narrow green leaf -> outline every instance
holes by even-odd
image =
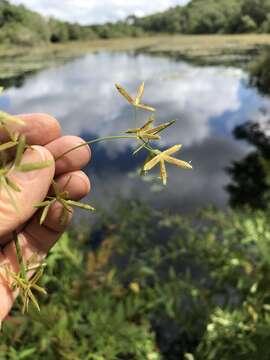
[[[40,313],[40,308],[38,303],[36,299],[31,290],[29,290],[29,294],[28,295],[31,300],[33,304]]]
[[[145,144],[143,144],[139,146],[133,153],[133,155],[135,155],[140,151],[143,149]]]
[[[38,204],[37,204],[33,207],[38,208],[42,208],[50,204],[52,202],[50,201],[46,201],[42,202]]]
[[[43,209],[42,214],[40,220],[40,225],[42,225],[45,221],[47,217],[48,213],[49,210],[51,206],[51,202],[49,202],[49,204],[45,206],[44,211]]]
[[[96,211],[94,210],[96,209],[91,206],[87,204],[82,203],[70,200],[65,201],[69,204],[68,205],[74,206],[80,208],[84,209],[85,210],[92,211]]]
[[[25,125],[25,122],[19,118],[14,116],[10,115],[9,114],[2,111],[0,111],[0,123],[7,124],[12,122],[18,125]]]
[[[47,295],[48,294],[46,290],[43,288],[42,288],[39,286],[35,284],[31,286],[33,287],[32,288],[41,293],[44,295]]]
[[[27,164],[23,164],[17,167],[16,166],[16,170],[23,172],[29,172],[31,171],[43,169],[48,167],[52,165],[54,163],[51,161],[42,161],[44,162],[31,163]]]
[[[10,190],[9,186],[8,186],[6,177],[3,177],[1,183],[1,184],[4,188],[9,198],[12,205],[18,214],[19,212],[19,211],[18,207],[16,203],[16,201],[11,191]]]
[[[15,162],[15,167],[18,167],[21,163],[22,158],[26,145],[26,139],[24,135],[21,135],[19,139],[16,153]]]
[[[17,185],[16,183],[11,180],[7,177],[6,178],[7,185],[15,191],[17,192],[21,192],[21,190]]]
[[[56,182],[53,180],[52,183],[53,190],[56,196],[59,194],[59,190]]]
[[[60,224],[61,226],[65,226],[67,224],[68,216],[68,212],[69,212],[65,206],[63,206],[62,212],[60,220]]]
[[[30,281],[30,285],[32,286],[34,284],[39,281],[39,280],[42,276],[43,274],[43,270],[41,269],[37,271],[34,275]]]
[[[29,299],[27,294],[26,292],[23,296],[22,294],[23,301],[22,310],[22,314],[24,314],[28,311]]]
[[[156,134],[157,134],[162,131],[166,129],[176,123],[176,120],[173,120],[171,121],[156,127],[157,131],[153,132]]]
[[[17,142],[19,135],[17,132],[15,133],[12,132],[7,125],[2,125],[3,129],[5,130],[9,137],[9,139],[15,142]]]
[[[10,149],[16,146],[18,144],[15,142],[11,141],[0,145],[0,152]]]

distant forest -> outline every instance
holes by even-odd
[[[186,34],[205,34],[226,33],[230,34],[239,33],[270,33],[270,0],[193,0],[185,6],[178,6],[167,10],[167,11],[140,18],[133,16],[129,16],[126,20],[113,23],[108,23],[101,25],[82,26],[78,24],[60,21],[52,18],[48,19],[32,11],[21,5],[19,6],[12,5],[6,0],[0,0],[0,43],[9,43],[21,45],[32,45],[43,42],[61,42],[92,39],[99,38],[114,38],[127,36],[136,37],[147,35],[153,35],[157,33]]]

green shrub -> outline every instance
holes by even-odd
[[[264,94],[269,94],[270,90],[270,58],[270,51],[268,50],[261,55],[251,64],[250,69],[252,81],[253,84],[257,86],[260,91]]]
[[[36,44],[40,41],[39,36],[38,34],[23,26],[19,24],[12,24],[8,25],[10,26],[5,26],[1,28],[0,37],[0,42],[23,46],[30,46]]]
[[[90,359],[100,360],[157,359],[175,360],[194,358],[200,360],[269,359],[270,315],[270,242],[269,211],[238,210],[225,213],[211,208],[192,220],[176,214],[155,211],[135,202],[125,202],[116,207],[112,215],[104,214],[89,234],[74,229],[63,237],[48,258],[48,267],[42,283],[48,290],[49,296],[41,301],[41,314],[32,310],[28,316],[23,317],[14,309],[12,317],[5,322],[0,342],[0,359]]]

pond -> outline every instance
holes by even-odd
[[[234,139],[232,132],[235,126],[250,120],[264,121],[270,112],[270,100],[260,95],[255,88],[250,87],[248,74],[240,68],[217,66],[197,66],[184,62],[162,57],[122,52],[110,53],[103,52],[87,55],[60,66],[42,71],[27,78],[20,88],[10,87],[0,99],[0,108],[11,113],[46,112],[56,117],[62,125],[64,134],[76,134],[88,140],[100,136],[117,134],[136,126],[132,110],[115,89],[114,84],[119,83],[133,94],[142,80],[146,83],[144,102],[156,106],[158,122],[176,119],[177,123],[163,134],[162,147],[167,147],[179,143],[183,144],[183,149],[179,154],[179,158],[192,162],[194,168],[191,172],[168,165],[169,175],[168,187],[163,188],[159,182],[147,177],[143,179],[137,176],[137,171],[144,158],[143,154],[133,158],[132,151],[135,145],[128,140],[106,143],[94,146],[92,163],[86,170],[91,177],[92,191],[89,199],[94,206],[109,206],[110,201],[120,196],[124,198],[138,198],[158,208],[167,208],[183,212],[191,212],[201,207],[211,204],[224,208],[228,202],[228,195],[223,187],[230,181],[225,169],[232,161],[241,159],[250,150],[250,146]],[[148,114],[143,112],[137,122],[143,124]]]

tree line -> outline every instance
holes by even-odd
[[[143,30],[125,21],[120,21],[116,23],[108,23],[101,25],[83,26],[77,23],[71,23],[58,20],[54,18],[47,18],[35,12],[28,9],[22,5],[17,6],[10,4],[8,0],[0,0],[0,43],[9,43],[17,45],[32,45],[39,44],[42,42],[46,43],[50,42],[55,43],[60,43],[69,41],[84,40],[89,40],[99,38],[107,38],[127,36],[139,36],[143,34]]]
[[[253,32],[270,33],[270,0],[192,0],[185,6],[176,6],[166,11],[143,17],[129,16],[126,20],[113,23],[109,22],[101,25],[82,26],[76,23],[63,22],[53,18],[46,18],[35,12],[31,11],[22,5],[16,6],[9,3],[8,0],[0,0],[0,43],[10,43],[26,45],[31,45],[42,42],[61,42],[101,38],[111,38],[128,36],[135,37],[157,33],[186,34],[245,33]]]
[[[135,25],[141,27],[144,31],[155,32],[180,33],[189,34],[203,34],[226,33],[230,34],[239,33],[259,32],[266,33],[270,33],[270,0],[193,0],[185,6],[177,6],[166,11],[142,18],[133,17],[131,22]]]

